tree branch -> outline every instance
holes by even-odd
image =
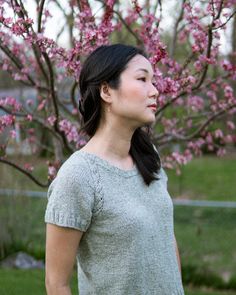
[[[176,47],[176,43],[178,34],[178,26],[181,21],[183,17],[184,9],[184,4],[186,0],[182,0],[181,10],[178,18],[177,18],[176,22],[174,26],[174,31],[172,41],[173,39],[172,44],[170,50],[170,57],[173,58]]]
[[[206,57],[209,58],[210,58],[211,54],[211,49],[213,38],[212,29],[212,25],[210,25],[208,29],[208,44]],[[208,69],[209,65],[210,64],[206,63],[201,77],[197,84],[193,89],[194,90],[198,89],[202,84],[206,76]]]
[[[32,175],[31,173],[17,165],[16,164],[9,161],[0,157],[0,162],[4,163],[16,169],[28,177],[35,183],[41,187],[46,188],[48,187],[50,182],[48,181],[47,183],[43,183],[41,182]]]
[[[113,14],[114,12],[119,18],[122,23],[129,32],[136,40],[138,45],[144,44],[143,43],[142,41],[138,36],[130,27],[125,21],[119,12],[115,10],[113,10]]]
[[[30,114],[32,117],[32,121],[39,124],[39,125],[47,130],[62,143],[62,140],[60,136],[47,125],[46,125],[42,119],[35,116],[34,114]],[[0,106],[0,109],[4,110],[7,113],[14,116],[19,117],[26,118],[27,116],[27,114],[25,114],[17,112],[13,112],[2,106]]]
[[[210,117],[195,131],[191,134],[187,136],[183,136],[179,134],[167,134],[165,135],[170,137],[169,138],[165,140],[161,141],[159,141],[159,144],[165,144],[172,141],[188,141],[198,136],[211,122],[225,113],[231,109],[236,107],[235,103],[234,105],[230,105],[229,107],[222,110],[214,114]],[[154,136],[156,140],[158,138]]]
[[[33,44],[32,45],[33,51],[40,69],[47,84],[48,86],[49,80],[47,74],[40,60],[40,51],[37,45]],[[18,16],[24,19],[25,19],[25,14],[27,18],[28,16],[27,11],[26,11],[22,2],[20,0],[20,4],[16,1],[18,0],[13,0],[15,1],[15,5],[19,8],[21,8],[22,9],[16,12]],[[28,34],[29,32],[28,26],[30,27],[35,37],[36,37],[36,35],[33,29],[32,25],[29,25],[25,26]],[[41,0],[43,1],[45,0]]]
[[[44,5],[45,4],[45,0],[41,0],[39,7],[38,18],[38,33],[42,32],[41,31],[41,28],[42,16]]]
[[[227,21],[218,27],[212,29],[214,30],[214,31],[219,29],[225,26],[229,21],[236,13],[236,9],[232,14],[227,20]]]
[[[50,92],[52,96],[52,100],[54,108],[54,111],[56,119],[54,126],[55,131],[60,134],[63,140],[64,145],[69,152],[73,152],[73,150],[69,145],[66,138],[65,134],[61,131],[60,130],[58,126],[59,115],[59,111],[57,103],[58,103],[58,100],[57,95],[55,91],[54,84],[54,74],[52,65],[50,60],[46,52],[42,52],[43,55],[47,65],[48,66],[49,74],[50,80],[49,78],[50,86]]]
[[[75,99],[75,92],[78,85],[78,82],[76,81],[74,81],[74,85],[73,83],[70,93],[71,101],[73,105],[74,108],[77,109],[78,109],[78,105]]]
[[[24,68],[21,62],[11,51],[7,46],[3,45],[3,43],[1,39],[0,40],[0,48],[9,58],[15,65],[20,71]],[[29,81],[31,86],[36,86],[36,84],[32,78],[29,74],[26,74],[27,77]]]
[[[219,10],[215,18],[213,19],[215,20],[219,19],[222,11],[223,7],[224,0],[222,0],[220,4]]]

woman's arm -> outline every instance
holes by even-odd
[[[70,281],[73,270],[74,265],[78,247],[82,236],[83,232],[75,229],[63,227],[58,226],[53,224],[47,223],[46,228],[46,263],[45,284],[47,292],[47,295],[71,295],[70,285]]]
[[[179,270],[182,277],[181,267],[181,264],[179,252],[177,242],[175,237],[174,235],[175,243],[175,248],[178,262]]]

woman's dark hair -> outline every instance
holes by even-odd
[[[135,47],[122,44],[115,44],[113,45],[103,45],[99,47],[89,55],[85,61],[80,74],[79,82],[80,94],[79,109],[82,116],[82,126],[80,130],[84,132],[91,137],[95,134],[100,122],[102,114],[102,100],[100,94],[100,87],[102,83],[107,82],[110,87],[114,89],[118,89],[120,81],[120,75],[126,68],[129,61],[138,54],[147,57],[145,53],[140,49]],[[161,165],[159,156],[150,138],[149,126],[147,132],[138,127],[135,131],[132,137],[131,142],[130,154],[143,178],[144,182],[148,185],[154,180],[160,179],[153,174],[159,172]]]

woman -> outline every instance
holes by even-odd
[[[49,188],[48,195],[49,199],[44,220],[47,224],[46,245],[46,287],[48,295],[71,295],[69,285],[75,259],[77,259],[79,295],[133,295],[156,294],[165,295],[184,294],[181,278],[181,270],[178,252],[173,229],[173,205],[167,190],[167,177],[161,165],[159,156],[146,129],[155,121],[157,90],[153,84],[153,69],[144,52],[137,48],[120,44],[99,47],[87,58],[82,69],[79,82],[81,98],[79,107],[83,120],[83,129],[91,138],[82,149],[72,154],[62,166]]]

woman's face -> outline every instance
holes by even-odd
[[[158,94],[157,90],[153,84],[153,71],[152,67],[150,63],[146,58],[141,55],[135,55],[129,62],[126,69],[121,73],[120,80],[120,84],[117,90],[111,89],[112,98],[111,111],[122,119],[122,118],[128,120],[133,127],[138,127],[153,123],[155,120],[155,115],[156,109],[149,106],[152,104],[156,104]]]

